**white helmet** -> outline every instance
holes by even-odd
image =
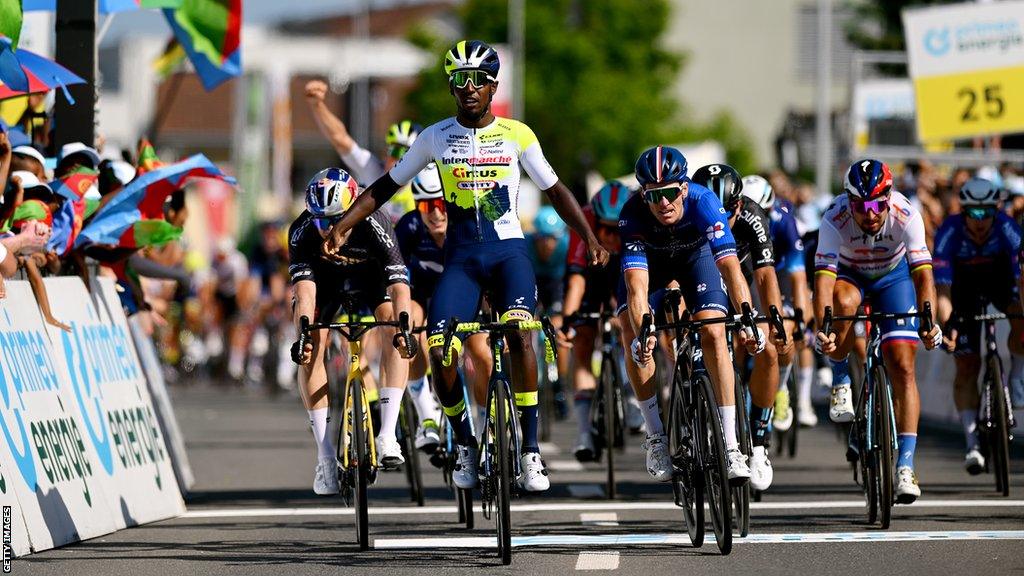
[[[766,211],[771,209],[774,203],[775,197],[773,189],[769,182],[764,178],[758,175],[750,175],[742,178],[742,191],[743,195],[753,200]]]
[[[998,204],[1001,195],[999,187],[992,182],[986,179],[976,177],[968,180],[964,183],[959,192],[959,199],[963,207],[994,207]]]
[[[414,201],[438,199],[443,197],[443,190],[441,181],[439,171],[435,163],[431,162],[427,167],[420,171],[412,182],[411,187]]]

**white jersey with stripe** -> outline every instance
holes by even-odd
[[[844,194],[835,199],[822,217],[815,259],[815,271],[836,274],[840,266],[868,278],[880,278],[896,268],[902,258],[906,258],[912,271],[931,264],[931,255],[926,243],[924,226],[921,214],[906,197],[894,190],[890,195],[888,215],[879,232],[873,235],[863,231],[853,219],[848,196]]]

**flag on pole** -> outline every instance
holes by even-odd
[[[191,61],[205,89],[209,91],[226,81],[241,74],[240,48],[242,17],[242,0],[183,0],[180,9],[164,9],[164,14],[177,38]]]
[[[16,50],[19,42],[21,29],[23,22],[23,13],[21,0],[0,0],[0,33],[10,38],[12,50]]]

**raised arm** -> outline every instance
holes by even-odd
[[[325,102],[325,98],[328,91],[328,85],[320,80],[312,80],[306,84],[305,89],[306,98],[316,123],[321,132],[328,140],[341,157],[348,154],[355,148],[356,143],[349,133],[345,124],[335,115],[330,111]]]

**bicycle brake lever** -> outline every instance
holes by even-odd
[[[778,309],[775,305],[769,305],[769,316],[771,324],[773,325],[777,333],[781,335],[783,345],[788,344],[788,336],[785,332],[784,323],[781,315]]]
[[[645,353],[649,352],[647,345],[647,341],[651,334],[653,323],[653,317],[649,312],[643,315],[639,341],[641,351]]]
[[[452,362],[452,357],[451,342],[455,333],[455,329],[458,323],[458,319],[454,316],[450,318],[449,322],[444,331],[444,337],[442,351],[442,364],[446,367],[451,366]]]
[[[922,318],[922,332],[929,333],[934,326],[934,323],[931,305],[931,301],[926,301],[920,314]]]
[[[825,309],[821,328],[821,332],[827,336],[831,334],[832,325],[833,321],[833,312],[831,306],[826,306]]]
[[[544,345],[545,347],[545,358],[548,363],[552,363],[557,361],[557,352],[553,344],[556,338],[555,329],[549,317],[545,315],[541,317],[542,327],[545,337]]]

